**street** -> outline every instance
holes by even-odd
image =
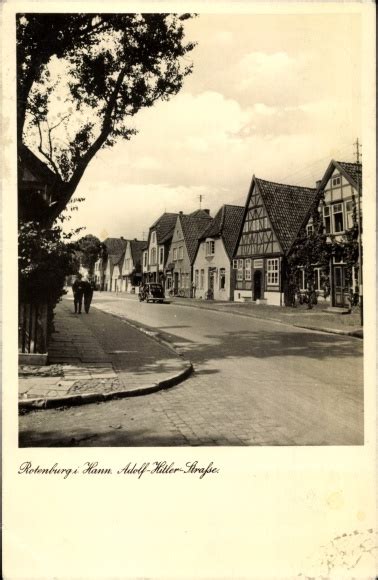
[[[143,396],[61,410],[38,411],[20,417],[20,446],[108,446],[265,445],[363,445],[363,342],[357,339],[306,330],[268,321],[174,304],[155,304],[139,303],[136,296],[96,293],[90,315],[83,320],[89,328],[94,324],[96,309],[122,317],[162,332],[194,365],[195,373],[186,381],[170,389]]]

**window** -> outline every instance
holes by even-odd
[[[224,290],[226,285],[226,273],[225,268],[220,268],[219,273],[219,286],[220,290]]]
[[[238,267],[238,261],[237,259],[233,259],[233,263],[232,267],[233,269],[237,269]]]
[[[267,284],[270,285],[278,285],[279,281],[279,260],[277,259],[268,259],[267,262]]]
[[[181,245],[179,248],[179,258],[180,260],[183,259],[183,248]]]
[[[306,227],[306,231],[308,236],[312,235],[314,231],[314,227],[313,224],[308,224]]]
[[[159,250],[159,264],[162,265],[163,265],[164,261],[164,249],[162,246]]]
[[[154,230],[151,235],[151,243],[155,244],[156,242],[156,233]]]
[[[203,289],[204,287],[204,271],[205,270],[201,269],[200,274],[200,289]]]
[[[238,281],[242,281],[243,279],[243,259],[238,259],[238,263],[237,278]]]
[[[214,255],[215,253],[215,242],[212,240],[206,242],[206,254],[207,256]]]
[[[341,184],[341,177],[339,176],[332,178],[332,186],[337,186]]]
[[[350,229],[353,227],[353,213],[354,207],[353,201],[347,201],[346,204],[346,226],[349,230]]]
[[[319,268],[314,268],[314,286],[316,291],[320,291],[321,287],[320,286],[320,277],[321,269]]]
[[[344,231],[343,209],[343,204],[341,203],[337,203],[332,206],[333,216],[334,233],[338,233]]]
[[[199,284],[199,271],[197,270],[195,270],[195,274],[194,281],[195,287],[198,288]]]
[[[150,257],[150,261],[151,265],[157,264],[156,263],[156,248],[152,248],[151,251]]]
[[[173,251],[173,261],[176,261],[177,259],[177,248],[174,248]]]
[[[249,258],[248,257],[245,261],[245,280],[250,280],[252,279],[251,270],[251,259]]]
[[[145,252],[143,256],[143,263],[144,267],[147,267],[147,252]]]
[[[325,206],[323,209],[324,222],[325,232],[326,233],[328,234],[331,233],[331,223],[330,212],[330,208],[329,206]]]

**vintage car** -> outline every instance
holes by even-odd
[[[148,302],[150,301],[163,303],[165,297],[163,288],[161,284],[157,283],[148,283],[143,285],[140,289],[139,294],[139,300]]]

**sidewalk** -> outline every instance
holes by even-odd
[[[23,365],[19,367],[19,411],[26,412],[33,409],[72,405],[107,400],[113,398],[144,394],[177,384],[190,374],[192,367],[170,347],[124,321],[93,308],[88,314],[74,315],[72,300],[66,298],[56,307],[54,323],[55,328],[49,348],[49,366],[37,367],[30,367]]]
[[[274,306],[250,302],[246,303],[232,302],[211,301],[186,298],[175,298],[169,298],[170,302],[180,305],[218,311],[227,312],[238,315],[247,316],[253,318],[258,318],[291,325],[300,328],[356,337],[357,338],[363,338],[363,329],[360,325],[359,312],[355,312],[351,314],[341,314],[330,311],[326,312],[326,306],[319,304],[310,310],[305,305],[294,308]]]

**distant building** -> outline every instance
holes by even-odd
[[[122,268],[122,284],[121,289],[125,292],[135,292],[142,280],[142,266],[143,252],[146,247],[146,242],[135,239],[133,240],[127,240]]]
[[[126,245],[126,240],[122,237],[120,238],[106,238],[102,243],[102,254],[95,264],[94,271],[94,277],[96,286],[99,290],[112,291],[120,291],[122,283],[122,267]]]
[[[286,258],[309,211],[316,197],[316,189],[276,183],[260,179],[253,176],[246,202],[242,226],[236,248],[233,263],[235,280],[234,301],[241,301],[249,300],[262,301],[274,305],[284,305],[284,282],[287,267]]]
[[[231,267],[232,260],[242,221],[244,210],[243,206],[223,205],[200,237],[193,267],[194,277],[195,297],[202,299],[231,300],[233,291],[233,283]]]
[[[150,228],[148,237],[146,253],[144,259],[146,263],[143,262],[143,274],[144,282],[157,282],[165,285],[165,267],[174,230],[178,214],[166,212],[159,217]]]
[[[177,218],[169,251],[167,262],[165,269],[166,273],[166,291],[174,294],[189,297],[193,295],[193,265],[199,242],[199,238],[212,220],[209,214],[209,210],[197,210],[188,215],[184,215],[181,211]]]

